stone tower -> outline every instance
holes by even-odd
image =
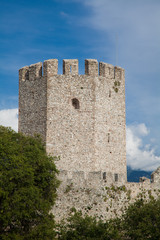
[[[85,75],[78,75],[78,60],[63,60],[63,75],[58,75],[58,59],[53,59],[44,61],[42,70],[42,63],[38,63],[19,69],[19,131],[31,135],[35,133],[39,133],[45,142],[47,152],[55,156],[60,156],[60,160],[56,162],[58,169],[63,172],[64,171],[70,174],[77,172],[83,172],[85,178],[90,173],[99,172],[103,181],[125,183],[126,181],[126,150],[125,109],[125,82],[124,69],[108,64],[101,62],[98,64],[97,60],[89,59],[85,61]]]

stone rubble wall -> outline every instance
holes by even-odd
[[[42,138],[45,142],[46,138],[46,122],[47,100],[47,96],[46,94],[47,90],[47,86],[46,82],[42,76],[42,63],[38,63],[23,68],[19,70],[19,122],[18,126],[19,132],[21,132],[27,135],[33,135],[37,133],[41,135]]]
[[[61,185],[58,191],[58,197],[55,205],[52,211],[57,221],[67,218],[70,213],[75,209],[78,211],[82,211],[83,214],[87,214],[91,216],[95,216],[104,219],[108,219],[120,216],[124,213],[127,207],[138,199],[143,199],[147,201],[160,196],[160,175],[155,172],[154,173],[156,181],[151,183],[149,179],[144,178],[146,180],[138,183],[132,182],[127,182],[122,185],[119,183],[114,183],[111,181],[104,181],[103,176],[101,172],[93,172],[85,176],[83,172],[77,172],[68,174],[65,171],[60,173],[59,178],[62,180]]]
[[[67,59],[63,60],[63,74],[58,74],[58,59],[49,59],[43,63],[38,63],[24,67],[19,70],[19,131],[28,135],[40,134],[46,145],[46,149],[47,153],[59,157],[55,164],[60,171],[59,179],[63,182],[58,190],[58,198],[56,204],[52,210],[58,220],[67,215],[72,207],[73,207],[86,213],[107,218],[113,217],[122,213],[126,207],[138,197],[143,197],[147,199],[158,196],[160,183],[160,169],[157,169],[152,176],[152,184],[149,179],[142,178],[140,183],[127,183],[126,154],[126,134],[125,111],[125,76],[124,69],[113,65],[101,62],[98,64],[97,60],[93,59],[85,59],[85,75],[79,75],[78,70],[78,59]]]
[[[60,160],[56,162],[57,168],[61,171],[65,170],[69,172],[79,171],[90,172],[102,171],[104,174],[112,174],[113,182],[115,178],[121,183],[126,182],[126,148],[125,109],[125,82],[124,69],[102,62],[98,63],[96,59],[89,59],[85,60],[85,75],[78,75],[78,59],[67,59],[63,60],[63,75],[58,74],[58,59],[50,59],[40,63],[34,64],[23,68],[19,70],[19,131],[31,135],[37,133],[41,135],[45,142],[47,153],[56,156],[60,156]]]

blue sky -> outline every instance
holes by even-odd
[[[88,58],[92,58],[125,68],[126,74],[126,112],[127,134],[127,158],[128,164],[137,169],[154,170],[160,163],[160,89],[160,0],[154,0],[62,0],[29,0],[25,1],[21,0],[0,0],[0,109],[0,124],[9,125],[17,130],[18,87],[18,69],[24,66],[56,57],[59,61],[59,73],[62,73],[62,60],[68,58],[78,59],[80,67],[79,73],[84,74],[84,59]]]

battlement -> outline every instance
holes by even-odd
[[[59,172],[59,178],[63,183],[65,185],[72,183],[79,186],[87,186],[85,187],[91,186],[94,188],[98,188],[104,186],[112,186],[113,184],[117,186],[121,186],[122,184],[130,186],[137,186],[137,188],[140,188],[140,186],[147,188],[147,187],[160,188],[159,186],[160,180],[160,176],[159,171],[160,173],[160,168],[157,169],[157,170],[152,173],[152,178],[151,180],[147,178],[143,177],[140,178],[138,183],[132,182],[126,182],[126,180],[122,174],[118,174],[118,181],[116,181],[115,176],[113,173],[109,172],[95,171],[91,172],[77,171],[69,171],[63,170]]]
[[[41,62],[27,66],[24,67],[19,70],[19,77],[21,81],[29,80],[33,80],[39,77],[45,76],[43,77],[47,78],[45,77],[51,77],[57,75],[58,75],[58,60],[56,59],[48,59],[50,60],[45,60],[43,63]],[[124,69],[113,65],[101,62],[99,62],[95,59],[86,59],[85,62],[85,75],[92,76],[98,76],[111,78],[115,78],[122,79],[122,78],[124,74]],[[78,69],[78,60],[76,59],[64,59],[63,62],[63,75],[77,75],[79,74]]]
[[[118,182],[115,176],[116,175],[110,172],[94,171],[90,172],[78,171],[71,171],[61,170],[59,173],[59,178],[63,183],[68,184],[71,182],[77,184],[79,184],[79,186],[84,185],[91,185],[96,188],[99,186],[107,185],[109,186],[113,184],[113,183],[118,186],[126,183],[126,179],[125,179],[123,174],[117,174],[118,176]]]
[[[63,61],[63,74],[68,75],[78,75],[78,60],[76,59],[68,60],[70,59],[66,59],[64,60]]]

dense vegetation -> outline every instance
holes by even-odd
[[[96,218],[87,216],[82,216],[81,212],[74,211],[74,215],[72,212],[67,222],[63,222],[59,227],[58,232],[59,234],[58,239],[61,240],[123,240],[145,240],[143,239],[152,240],[160,240],[160,199],[156,200],[152,200],[146,204],[142,199],[136,202],[128,208],[125,214],[120,218],[108,221],[96,220]]]
[[[53,158],[46,155],[45,149],[39,137],[27,137],[15,132],[9,128],[7,128],[0,126],[0,239],[4,240],[13,239],[21,240],[36,239],[53,239],[55,235],[54,228],[54,216],[49,212],[56,199],[56,190],[59,184],[59,182],[56,177],[57,172],[58,172],[53,161]]]

